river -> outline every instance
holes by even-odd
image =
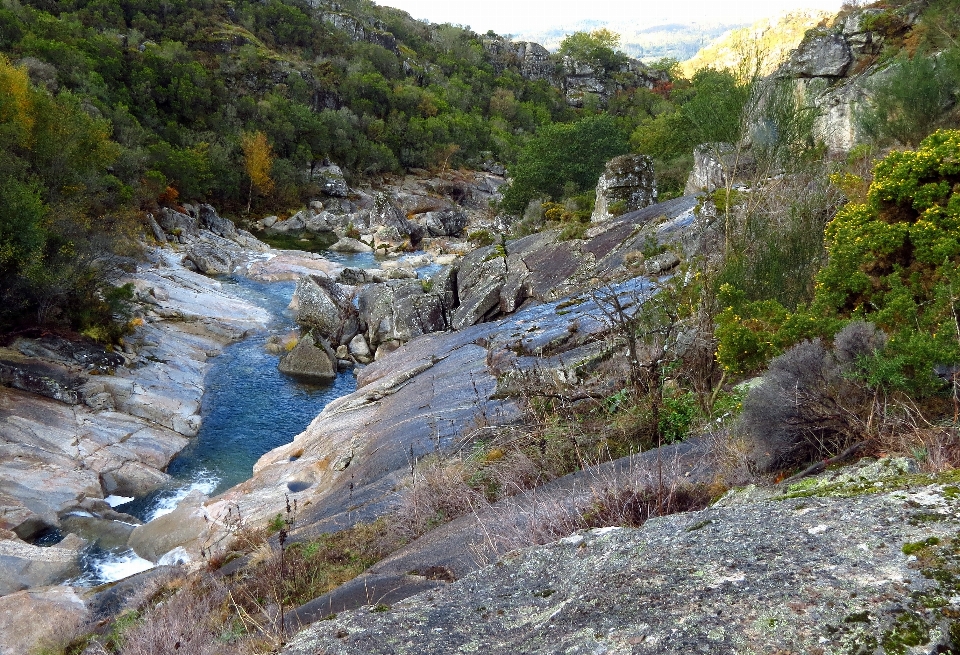
[[[197,437],[172,461],[167,470],[172,476],[170,483],[147,496],[131,499],[113,497],[108,499],[117,510],[147,521],[172,511],[194,489],[213,496],[251,477],[253,465],[264,453],[290,441],[307,427],[328,403],[357,389],[352,371],[341,372],[332,383],[323,385],[306,384],[278,372],[278,355],[269,354],[266,349],[268,339],[275,335],[284,336],[297,331],[292,312],[287,309],[295,289],[296,282],[258,282],[239,276],[219,278],[225,287],[236,295],[268,310],[274,318],[267,330],[226,347],[221,355],[213,359],[206,375],[201,411],[202,423]],[[77,583],[94,585],[119,579],[151,567],[151,563],[138,557],[130,550],[105,551],[93,546],[88,548],[82,559],[83,572]],[[349,266],[370,267],[375,265],[372,255],[337,255],[330,252],[329,258]]]

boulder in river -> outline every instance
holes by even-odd
[[[306,275],[297,282],[292,305],[295,309],[297,323],[303,326],[315,329],[320,336],[330,339],[334,344],[347,343],[360,329],[358,313],[349,294],[349,288],[345,288],[327,277],[316,275]]]
[[[335,379],[337,371],[336,357],[327,344],[322,341],[315,341],[311,334],[306,334],[292,350],[281,358],[278,367],[281,372],[306,381],[324,383]]]

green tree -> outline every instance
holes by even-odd
[[[565,187],[572,183],[577,191],[594,188],[607,161],[613,157],[628,152],[629,146],[625,134],[620,130],[613,118],[605,115],[586,117],[574,123],[548,125],[542,128],[524,148],[516,164],[510,168],[512,182],[504,194],[502,205],[506,210],[518,212],[524,209],[531,199],[540,194],[545,194],[557,198],[565,196]]]
[[[605,28],[600,28],[589,32],[576,32],[566,36],[561,42],[557,53],[562,56],[568,56],[578,62],[587,63],[599,68],[613,69],[626,61],[626,56],[618,50],[620,46],[620,35]]]

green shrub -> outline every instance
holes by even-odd
[[[468,241],[477,247],[483,247],[491,245],[496,241],[494,237],[487,229],[481,229],[469,233],[468,237]]]
[[[904,145],[915,146],[932,131],[952,104],[954,96],[960,88],[960,49],[955,48],[936,57],[917,55],[911,58],[905,55],[899,55],[885,72],[877,75],[870,89],[870,100],[860,110],[857,116],[858,124],[865,135],[881,143],[897,142]]]
[[[814,301],[792,313],[773,300],[748,302],[743,293],[725,287],[724,307],[717,321],[718,360],[730,372],[747,372],[793,343],[813,336],[831,337],[849,320],[870,320],[890,336],[883,358],[873,363],[874,382],[926,397],[943,388],[943,382],[934,374],[934,366],[960,362],[960,332],[956,326],[960,294],[960,192],[956,182],[960,173],[960,131],[939,131],[922,141],[918,151],[894,152],[878,163],[865,203],[851,202],[841,209],[824,230],[828,262],[816,276]]]

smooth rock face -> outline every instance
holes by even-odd
[[[242,269],[243,273],[251,279],[268,282],[296,280],[308,275],[336,276],[342,267],[316,254],[298,251],[274,251],[265,259],[260,259],[246,263]]]
[[[202,505],[204,498],[199,492],[195,492],[182,501],[174,511],[154,519],[146,524],[138,526],[131,532],[128,544],[140,557],[156,562],[165,554],[184,545],[191,545],[191,556],[199,557],[199,548],[203,546],[197,539],[207,530],[209,518]]]
[[[278,367],[281,372],[303,380],[324,383],[335,379],[337,371],[335,356],[329,350],[329,346],[324,347],[316,342],[312,336],[308,334],[302,338],[292,350],[281,358]]]
[[[338,241],[329,247],[328,249],[335,252],[352,253],[365,253],[372,252],[373,248],[367,244],[355,239],[345,237],[341,237]]]
[[[942,546],[928,550],[950,557],[960,523],[960,501],[940,485],[899,492],[841,498],[804,498],[750,501],[652,520],[639,529],[606,528],[577,533],[555,543],[509,554],[496,563],[445,587],[404,600],[381,612],[369,606],[314,623],[281,652],[290,655],[324,652],[376,654],[482,652],[491,654],[581,652],[674,654],[699,653],[841,653],[864,647],[871,653],[882,641],[888,644],[906,615],[914,620],[925,652],[946,652],[950,639],[942,612],[924,608],[911,594],[945,598],[952,616],[960,601],[932,577],[919,574],[914,558],[902,552],[902,546],[936,538]],[[933,520],[910,520],[918,515],[937,517]]]
[[[657,193],[652,159],[645,155],[623,155],[610,160],[598,182],[595,208],[591,221],[601,221],[612,217],[610,207],[615,203],[622,204],[621,214],[637,210],[656,202]]]
[[[84,602],[71,587],[51,587],[18,592],[7,596],[0,597],[0,655],[24,655],[32,652],[47,641],[61,636],[72,637],[72,630],[84,622],[88,615]]]

